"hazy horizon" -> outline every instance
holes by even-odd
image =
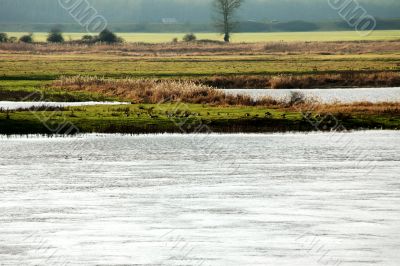
[[[93,7],[111,23],[146,23],[159,22],[164,18],[174,18],[177,22],[184,23],[207,23],[211,21],[212,15],[211,0],[194,0],[190,1],[182,0],[89,0]],[[251,0],[246,0],[238,15],[241,20],[247,20],[268,21],[277,20],[281,21],[296,20],[316,21],[319,20],[336,20],[340,18],[336,11],[330,7],[327,0]],[[23,24],[38,23],[73,23],[73,19],[69,15],[59,4],[57,0],[1,0],[0,5],[0,23],[19,23]],[[400,5],[400,1],[390,0],[372,1],[374,0],[359,0],[360,5],[367,10],[369,14],[378,18],[394,18],[399,17]]]

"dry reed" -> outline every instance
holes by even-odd
[[[359,102],[346,104],[338,102],[339,103],[324,104],[315,99],[305,97],[300,93],[293,93],[292,96],[285,99],[275,99],[271,97],[266,97],[255,99],[247,95],[231,95],[212,87],[188,81],[156,80],[150,79],[112,79],[89,76],[76,76],[72,77],[63,77],[58,80],[53,82],[51,86],[63,89],[69,91],[84,91],[98,93],[105,96],[116,97],[130,101],[133,103],[143,103],[154,104],[168,102],[181,102],[197,104],[207,104],[219,106],[239,105],[240,106],[260,106],[296,112],[330,113],[335,114],[380,114],[400,117],[400,103],[396,102],[375,103],[365,102]]]
[[[340,113],[349,114],[354,114],[356,113],[366,115],[388,115],[400,118],[400,102],[384,102],[380,103],[362,102],[356,102],[352,103],[344,104],[346,103],[324,104],[313,105],[313,110],[318,113],[323,113],[342,114]]]
[[[349,87],[395,87],[400,86],[400,72],[386,72],[366,73],[344,72],[345,73],[334,74],[292,75],[262,76],[221,76],[209,77],[196,80],[197,83],[204,84],[220,88],[270,88],[275,89],[306,88],[326,88]]]
[[[53,82],[52,86],[64,89],[70,91],[85,91],[98,93],[106,96],[117,97],[128,100],[134,103],[149,103],[153,104],[163,102],[174,102],[181,101],[187,103],[202,104],[225,105],[243,105],[247,106],[266,105],[280,105],[283,103],[270,97],[266,97],[259,99],[254,99],[247,95],[230,95],[225,93],[221,90],[208,86],[188,81],[157,80],[147,79],[111,79],[95,77],[81,76],[75,76],[73,77],[62,77],[58,80]]]
[[[142,43],[130,43],[109,45],[105,44],[97,44],[91,45],[75,43],[56,44],[38,43],[34,44],[16,43],[0,43],[0,53],[23,53],[46,54],[89,54],[101,53],[137,56],[160,56],[164,55],[168,56],[179,55],[250,55],[273,54],[319,54],[323,55],[338,54],[355,54],[396,52],[400,50],[400,41],[370,41],[322,42],[276,42],[254,43],[238,43],[224,44],[212,42],[201,42],[181,43],[160,43],[156,44]]]

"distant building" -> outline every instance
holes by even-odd
[[[161,20],[163,24],[177,24],[178,22],[179,21],[175,18],[162,18],[162,20]]]

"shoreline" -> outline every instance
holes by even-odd
[[[112,135],[116,134],[121,135],[161,135],[165,134],[184,135],[205,135],[216,134],[220,135],[251,134],[274,134],[297,133],[314,133],[318,132],[329,133],[335,132],[336,133],[345,133],[369,131],[393,131],[400,132],[400,127],[396,128],[390,127],[392,128],[379,127],[377,126],[368,128],[362,127],[351,128],[344,130],[318,130],[310,126],[310,127],[305,126],[304,128],[297,127],[289,127],[277,129],[273,128],[258,129],[250,128],[241,129],[236,124],[229,128],[212,128],[212,133],[196,132],[181,132],[179,128],[166,130],[131,128],[119,128],[121,129],[111,127],[111,130],[99,131],[82,131],[78,133],[70,133],[66,134],[54,133],[44,131],[16,130],[9,131],[0,130],[0,136],[22,136],[37,135],[53,137],[56,136],[75,136],[91,134],[101,134]]]
[[[367,133],[372,132],[391,132],[400,133],[400,130],[386,129],[355,129],[357,130],[335,131],[286,131],[278,132],[244,133],[239,132],[237,133],[221,133],[217,132],[207,133],[170,133],[166,132],[160,133],[95,133],[80,133],[71,135],[71,134],[66,135],[60,134],[0,134],[0,140],[5,139],[21,139],[44,138],[56,139],[61,138],[74,138],[91,137],[96,138],[119,137],[137,137],[148,136],[152,137],[161,136],[188,136],[186,137],[195,136],[235,136],[246,135],[250,136],[269,135],[273,136],[276,135],[285,135],[289,134],[296,135],[306,135],[329,134],[333,133],[342,134]]]
[[[198,104],[179,105],[171,104],[142,104],[114,106],[85,106],[46,110],[40,110],[0,111],[0,134],[8,135],[23,134],[67,135],[81,133],[159,134],[166,133],[194,134],[201,133],[261,133],[333,131],[364,130],[382,129],[387,130],[400,130],[400,118],[398,104],[394,103],[389,104],[351,105],[324,105],[308,113],[306,106],[304,109],[293,107],[288,108],[251,106],[210,106]]]

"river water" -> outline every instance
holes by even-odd
[[[62,107],[83,106],[104,105],[113,105],[128,104],[130,103],[118,102],[92,102],[94,101],[88,102],[27,102],[7,101],[0,101],[0,109],[9,110],[13,110],[23,108],[25,109],[33,107]]]
[[[7,265],[239,265],[391,265],[400,266],[400,131],[369,131],[349,133],[309,133],[213,135],[88,135],[50,138],[34,136],[0,137],[0,265]]]
[[[360,101],[366,101],[375,103],[380,102],[400,102],[400,88],[345,88],[341,89],[337,89],[225,89],[224,91],[231,94],[246,94],[256,98],[268,96],[278,99],[287,99],[292,91],[298,91],[304,93],[304,95],[310,98],[314,98],[324,103],[332,103],[337,101],[345,103],[348,103]]]

